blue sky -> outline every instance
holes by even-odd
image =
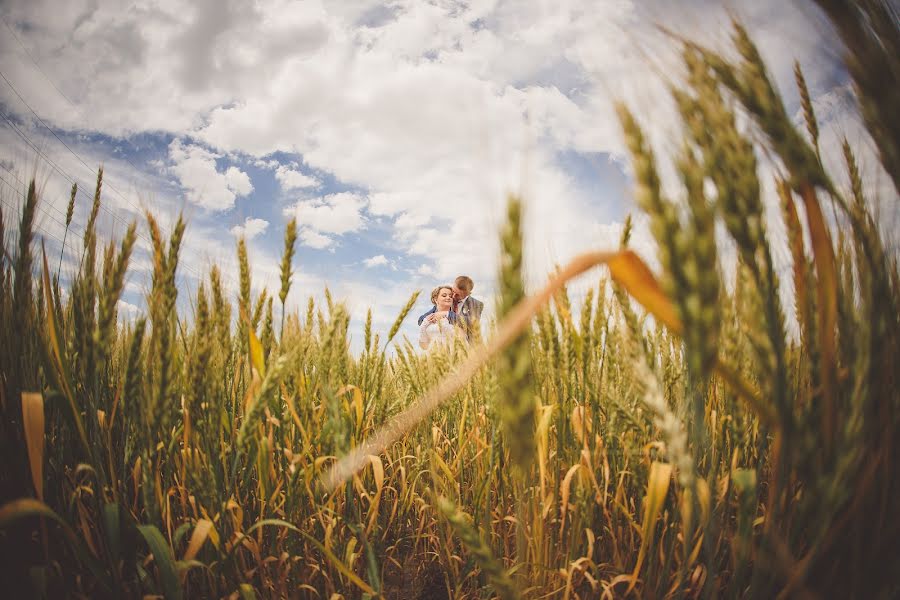
[[[376,328],[385,332],[413,290],[424,290],[415,312],[425,312],[430,288],[465,272],[476,280],[475,295],[487,301],[490,320],[496,264],[496,234],[506,193],[517,192],[527,200],[528,278],[537,285],[553,266],[584,250],[615,246],[625,215],[633,211],[627,162],[612,103],[624,99],[640,116],[661,157],[672,150],[676,121],[664,85],[678,74],[677,48],[653,26],[658,22],[700,42],[726,48],[729,10],[746,21],[767,59],[792,114],[798,112],[792,72],[794,58],[802,64],[826,129],[822,142],[827,161],[836,153],[838,136],[847,135],[867,153],[872,145],[860,131],[835,36],[808,2],[710,2],[537,0],[281,2],[153,2],[18,0],[0,7],[0,110],[0,176],[5,215],[19,200],[22,182],[36,173],[44,193],[39,223],[51,256],[58,256],[70,181],[81,187],[73,229],[77,234],[87,215],[96,165],[104,164],[106,179],[101,226],[104,236],[122,236],[124,224],[150,209],[168,227],[181,210],[189,221],[179,282],[190,293],[214,262],[223,268],[232,294],[236,292],[235,235],[248,237],[256,293],[264,286],[276,294],[284,225],[294,215],[301,229],[289,307],[304,306],[310,296],[321,298],[325,286],[351,307],[353,336],[360,339],[365,310],[372,306]],[[141,239],[123,300],[122,317],[142,307],[150,264]],[[652,262],[653,244],[640,217],[633,244]],[[74,249],[63,263],[63,277],[74,269]],[[574,296],[596,280],[590,279],[573,287]],[[865,164],[878,181],[875,159]],[[402,332],[414,338],[413,325]]]

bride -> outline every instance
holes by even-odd
[[[443,285],[434,289],[431,294],[431,300],[435,307],[435,311],[424,318],[420,327],[419,346],[424,349],[428,349],[435,342],[441,344],[446,343],[462,335],[461,329],[455,325],[457,320],[456,315],[452,310],[453,302],[453,286]]]

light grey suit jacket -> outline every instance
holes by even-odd
[[[458,312],[461,323],[465,331],[467,340],[471,341],[480,335],[480,320],[484,305],[483,303],[470,295],[461,303]]]

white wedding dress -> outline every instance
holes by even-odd
[[[460,332],[458,328],[450,324],[445,316],[435,323],[424,322],[420,328],[420,334],[419,345],[424,349],[429,349],[433,347],[433,344],[443,345],[449,343],[458,336]]]

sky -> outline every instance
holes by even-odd
[[[6,0],[0,7],[0,197],[5,215],[15,214],[26,181],[35,175],[43,193],[37,225],[51,257],[59,257],[63,237],[67,250],[60,262],[63,279],[74,272],[98,166],[104,165],[103,207],[99,225],[104,237],[121,238],[129,221],[139,219],[142,227],[119,313],[125,319],[143,308],[152,266],[142,213],[149,209],[167,229],[182,212],[189,222],[178,273],[182,311],[213,263],[222,267],[231,298],[237,294],[236,238],[246,236],[256,296],[264,287],[277,296],[285,224],[295,216],[300,230],[288,311],[322,298],[325,287],[350,307],[353,347],[359,349],[366,310],[372,308],[375,330],[385,333],[413,291],[423,291],[401,334],[416,339],[415,316],[430,308],[430,289],[463,273],[475,279],[474,295],[487,303],[484,321],[492,319],[499,227],[508,193],[524,198],[527,278],[532,288],[578,252],[616,247],[626,214],[636,216],[634,247],[654,265],[654,244],[631,198],[631,174],[613,104],[624,100],[640,118],[662,161],[677,145],[678,124],[666,90],[679,74],[677,43],[658,26],[718,49],[728,49],[729,18],[740,17],[755,38],[792,116],[802,120],[792,71],[795,58],[802,65],[822,124],[824,161],[836,162],[843,135],[859,148],[865,176],[894,199],[855,114],[854,100],[836,36],[819,12],[807,1],[594,0],[258,1]],[[72,181],[79,184],[73,227],[66,233],[65,210]],[[572,286],[575,299],[600,276],[596,271]],[[770,185],[765,185],[769,210],[778,211]],[[786,253],[775,253],[786,269]]]

